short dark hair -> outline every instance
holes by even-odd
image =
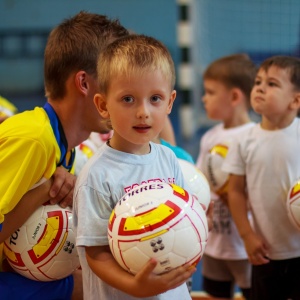
[[[272,66],[276,67],[280,69],[285,70],[289,73],[290,77],[290,80],[295,89],[295,90],[299,91],[300,89],[300,60],[298,57],[279,55],[277,56],[273,56],[269,58],[262,62],[261,66],[260,64],[260,69],[267,71]]]
[[[204,80],[209,79],[219,81],[229,88],[239,88],[244,94],[247,98],[250,104],[250,95],[254,84],[257,68],[255,64],[251,60],[248,55],[244,54],[232,54],[234,55],[225,56],[218,59],[212,62],[208,67],[204,73],[203,78]]]
[[[96,77],[97,71],[97,60],[100,53],[109,43],[118,38],[129,34],[127,30],[121,25],[117,19],[111,20],[105,16],[81,11],[73,17],[66,19],[54,29],[50,33],[45,50],[44,57],[44,80],[46,97],[53,99],[58,99],[64,97],[66,92],[65,85],[66,81],[71,73],[76,71],[83,70]]]

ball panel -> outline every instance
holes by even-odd
[[[180,256],[185,257],[186,257],[186,261],[191,259],[195,256],[197,256],[200,250],[200,244],[198,240],[198,236],[196,235],[195,231],[189,230],[189,228],[183,228],[180,230],[176,231],[176,234],[174,240],[173,249],[174,253]],[[184,240],[191,240],[198,241],[188,247],[181,242]]]
[[[121,257],[122,261],[129,272],[136,274],[141,268],[141,266],[145,265],[150,258],[150,257],[145,254],[140,248],[141,247],[134,246],[133,247],[121,253]],[[133,261],[132,257],[136,258]],[[129,262],[131,263],[126,263]]]
[[[180,266],[184,265],[186,262],[186,258],[178,255],[177,254],[173,252],[169,252],[167,255],[160,257],[156,260],[158,260],[158,264],[154,270],[153,272],[157,274],[159,274],[164,273],[173,269]]]
[[[79,267],[79,259],[75,245],[75,235],[72,228],[72,211],[68,208],[64,209],[57,205],[48,205],[40,207],[25,223],[25,224],[6,240],[4,244],[4,252],[10,264],[15,271],[28,278],[43,281],[48,281],[60,279],[68,276]]]
[[[41,262],[48,257],[53,255],[50,254],[57,248],[61,248],[61,244],[66,240],[68,232],[67,233],[67,228],[64,223],[64,217],[62,211],[56,210],[49,212],[44,209],[44,215],[43,217],[45,222],[41,222],[37,223],[35,233],[39,230],[40,235],[36,243],[28,252],[28,254],[33,264],[37,264]],[[32,232],[31,230],[27,233]]]
[[[156,229],[162,227],[175,217],[180,213],[180,209],[170,201],[166,201],[166,202],[159,205],[149,210],[134,216],[129,216],[125,218],[121,218],[118,233],[120,236],[137,235],[149,232],[151,232]]]

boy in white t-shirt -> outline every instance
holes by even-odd
[[[174,89],[175,74],[173,61],[166,47],[153,38],[137,35],[132,35],[113,42],[100,56],[98,63],[101,67],[98,73],[99,94],[94,97],[94,101],[101,117],[105,119],[110,119],[114,133],[111,139],[98,150],[83,168],[77,180],[74,195],[74,224],[77,234],[77,243],[83,275],[84,298],[90,300],[126,300],[141,299],[186,300],[191,299],[187,288],[186,281],[195,271],[195,266],[184,266],[160,275],[155,275],[152,271],[156,265],[156,260],[150,260],[141,271],[133,275],[122,269],[115,260],[109,248],[107,234],[108,221],[113,208],[120,198],[134,187],[147,182],[159,181],[173,183],[185,187],[182,173],[177,159],[174,153],[166,147],[151,142],[161,131],[170,112],[177,93]]]
[[[248,130],[246,135],[240,135],[236,142],[230,147],[228,154],[223,165],[223,170],[230,173],[228,193],[230,210],[244,243],[249,259],[253,266],[252,271],[252,280],[251,299],[277,300],[294,299],[300,299],[300,290],[299,286],[300,278],[300,233],[289,221],[286,208],[286,200],[289,189],[300,175],[300,120],[296,117],[300,106],[300,59],[286,56],[275,56],[264,61],[259,68],[251,95],[251,105],[255,112],[261,115],[261,122]],[[253,219],[253,228],[247,218],[248,200],[251,208]],[[245,191],[247,186],[247,195]]]
[[[244,297],[248,299],[250,291],[251,265],[248,261],[246,252],[242,241],[239,236],[238,232],[230,214],[227,201],[226,186],[226,180],[227,174],[222,174],[225,182],[223,186],[216,187],[216,179],[213,178],[213,174],[221,171],[221,166],[215,166],[213,172],[211,169],[211,149],[219,149],[224,155],[234,138],[239,134],[243,134],[246,130],[254,125],[249,116],[250,100],[250,93],[253,85],[256,72],[256,68],[254,64],[247,55],[237,54],[220,58],[209,65],[203,76],[204,87],[205,93],[203,97],[203,101],[208,117],[213,120],[222,121],[206,132],[200,140],[200,152],[197,161],[197,166],[205,175],[210,183],[212,194],[212,200],[214,200],[213,219],[213,227],[209,235],[208,241],[202,261],[203,286],[205,291],[216,299],[233,299],[236,283],[241,289]]]

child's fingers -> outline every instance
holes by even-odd
[[[171,289],[184,283],[187,279],[191,277],[194,272],[195,274],[196,269],[195,266],[191,265],[187,265],[180,267],[168,273],[161,275],[166,277],[165,279],[169,284]]]
[[[142,269],[141,269],[137,275],[137,277],[141,278],[144,277],[149,277],[150,275],[153,271],[157,264],[157,261],[153,258],[149,260]]]

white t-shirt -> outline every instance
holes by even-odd
[[[137,155],[121,152],[111,148],[104,144],[87,163],[82,170],[77,180],[74,192],[74,225],[77,236],[76,241],[78,248],[81,265],[83,272],[83,278],[84,298],[88,300],[131,300],[138,299],[122,292],[108,285],[95,275],[89,267],[86,260],[85,253],[85,248],[80,246],[97,246],[108,245],[107,228],[109,217],[118,200],[127,192],[131,190],[132,188],[147,182],[162,182],[175,183],[180,186],[186,188],[181,170],[177,159],[175,155],[171,150],[164,146],[151,143],[151,153],[144,155]],[[191,300],[186,284],[183,284],[177,288],[153,297],[143,298],[149,300]]]
[[[221,200],[217,194],[211,192],[212,196],[211,196],[214,201],[213,220],[213,227],[209,234],[208,241],[205,250],[205,254],[218,259],[231,260],[236,260],[247,259],[247,254],[243,242],[240,237],[238,231],[230,213],[228,206]],[[243,134],[244,131],[254,126],[256,124],[251,122],[244,125],[228,129],[225,129],[223,123],[217,124],[206,132],[200,140],[200,150],[196,165],[203,172],[206,177],[209,175],[205,173],[205,169],[204,165],[210,150],[213,147],[219,144],[230,146],[234,138],[239,134]]]
[[[112,129],[109,133],[103,134],[95,132],[92,132],[87,140],[84,141],[79,145],[75,147],[76,154],[75,165],[75,170],[74,172],[76,176],[78,176],[81,170],[90,157],[92,157],[99,147],[103,145],[103,144],[107,142],[107,140],[111,138],[113,134],[113,133]]]
[[[238,175],[246,175],[246,181],[250,206],[252,211],[255,231],[262,236],[265,241],[270,248],[269,255],[271,259],[278,260],[294,258],[300,256],[300,231],[294,228],[290,222],[287,215],[286,204],[287,195],[290,188],[300,174],[300,120],[296,117],[290,126],[284,129],[271,131],[262,129],[260,123],[249,129],[246,134],[240,135],[237,141],[232,144],[222,167],[224,171]]]

